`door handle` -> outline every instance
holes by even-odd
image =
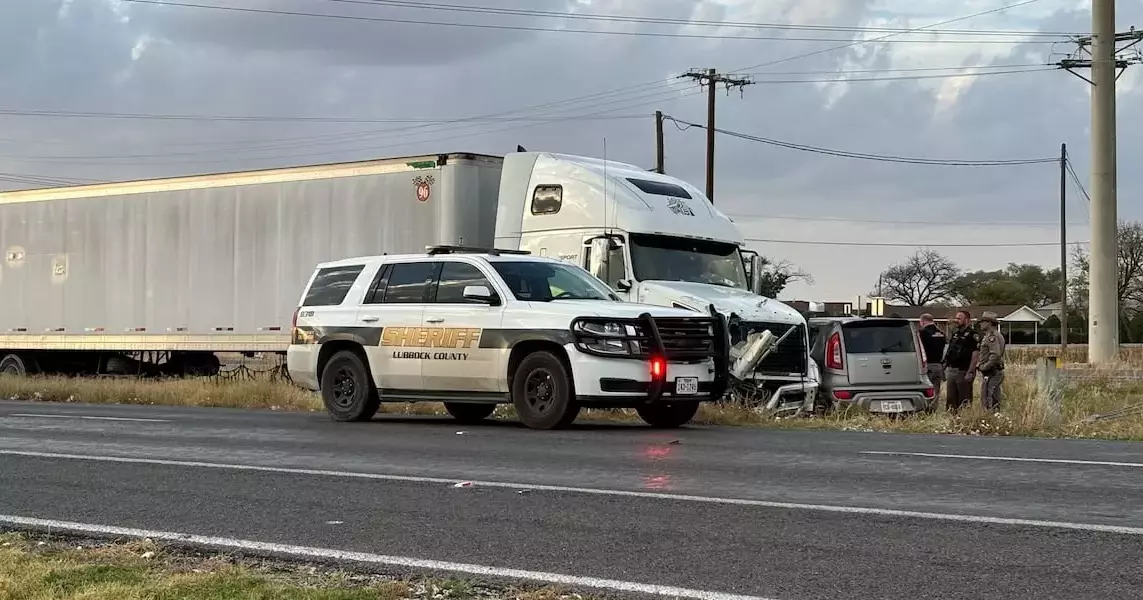
[[[379,320],[379,318],[374,316],[365,316],[361,318],[361,321],[366,322],[375,322]]]
[[[431,323],[441,323],[445,320],[444,319],[439,317],[428,317],[427,319],[426,317],[426,322]]]

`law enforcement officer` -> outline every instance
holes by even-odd
[[[998,314],[987,310],[981,315],[980,320],[982,335],[979,347],[979,360],[978,369],[982,376],[982,406],[987,410],[992,411],[998,409],[1001,401],[1002,384],[1004,379],[1004,358],[1006,342],[998,327]]]
[[[949,339],[948,346],[943,363],[945,379],[947,384],[946,409],[950,411],[956,411],[964,405],[971,406],[973,397],[973,384],[979,358],[980,337],[972,326],[970,313],[966,310],[959,310],[955,316],[956,327]]]
[[[927,374],[934,387],[934,405],[940,396],[941,389],[944,378],[943,356],[947,340],[945,335],[935,323],[932,314],[926,313],[920,316],[919,323],[921,327],[919,332],[922,348],[925,354]]]

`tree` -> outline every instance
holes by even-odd
[[[922,249],[904,261],[891,266],[880,275],[877,292],[871,295],[880,295],[888,300],[904,302],[910,306],[923,306],[933,302],[952,299],[955,295],[954,287],[962,272],[952,260],[932,250]]]
[[[1118,247],[1117,258],[1118,268],[1117,297],[1123,316],[1129,318],[1143,309],[1143,222],[1121,222],[1118,227]],[[1073,250],[1072,259],[1075,276],[1069,281],[1070,295],[1077,306],[1086,308],[1088,300],[1088,290],[1090,279],[1090,255],[1083,249],[1078,247]]]
[[[1046,271],[1039,265],[1010,263],[1005,269],[993,271],[979,270],[962,275],[953,286],[953,290],[960,299],[968,305],[1025,305],[1036,307],[1058,301],[1060,297],[1060,272],[1058,268]]]
[[[769,298],[775,298],[791,283],[802,280],[808,284],[814,283],[811,275],[795,267],[787,261],[774,261],[766,257],[759,256],[760,274],[760,294]]]

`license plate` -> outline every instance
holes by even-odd
[[[675,390],[677,395],[694,395],[698,393],[698,377],[680,377],[675,379]]]
[[[880,407],[883,412],[892,412],[896,413],[903,412],[903,403],[900,401],[880,401]]]

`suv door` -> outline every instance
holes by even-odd
[[[435,272],[435,264],[428,261],[389,263],[380,269],[373,286],[358,311],[358,320],[366,325],[373,324],[379,328],[379,344],[367,347],[375,384],[383,393],[418,392],[424,388],[421,367],[425,353],[420,340],[423,314]]]
[[[917,338],[912,323],[904,319],[875,319],[852,320],[841,325],[842,345],[845,355],[845,363],[850,385],[877,384],[918,384],[921,380],[919,349],[916,343]]]
[[[430,356],[422,362],[422,374],[426,391],[506,393],[506,360],[508,348],[503,344],[485,348],[480,345],[483,331],[500,329],[504,314],[503,297],[487,272],[476,264],[457,260],[438,261],[436,284],[430,289],[430,299],[423,316],[423,325],[429,332]],[[464,298],[463,293],[467,286],[485,286],[493,295],[493,304]]]

